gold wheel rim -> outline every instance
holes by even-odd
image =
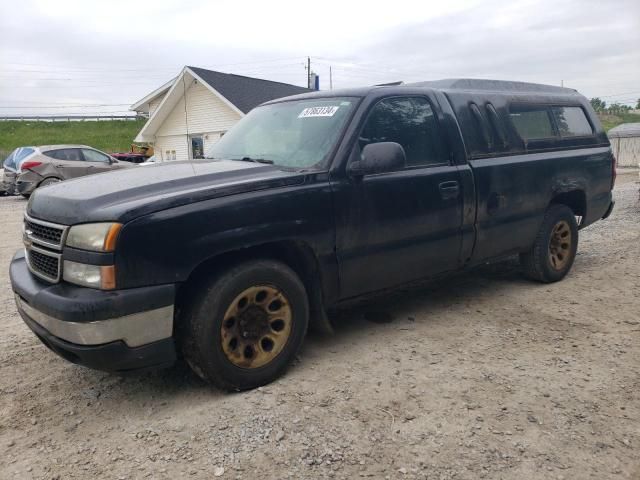
[[[221,341],[223,350],[228,360],[235,365],[241,368],[253,369],[262,367],[270,362],[282,351],[290,336],[292,323],[292,311],[290,303],[281,290],[271,285],[257,285],[246,289],[234,298],[225,313],[221,328]]]
[[[549,260],[552,267],[556,270],[561,270],[565,268],[571,257],[572,233],[568,222],[561,220],[553,228],[549,246]]]

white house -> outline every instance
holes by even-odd
[[[201,158],[211,145],[217,141],[227,130],[252,109],[264,102],[282,97],[309,92],[309,89],[283,83],[186,66],[178,76],[152,92],[131,106],[131,110],[148,115],[148,120],[135,139],[136,142],[147,142],[154,146],[156,158],[161,161]]]

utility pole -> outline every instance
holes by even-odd
[[[333,88],[332,79],[332,66],[329,66],[329,73],[330,79],[329,77],[330,85],[330,90],[334,89]]]
[[[311,68],[310,57],[307,57],[307,88],[311,89]]]

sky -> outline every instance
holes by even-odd
[[[640,0],[516,0],[376,1],[312,1],[165,0],[0,0],[0,115],[103,114],[129,114],[129,106],[179,73],[184,64],[306,86],[306,58],[311,57],[312,70],[320,75],[320,89],[329,89],[329,70],[331,66],[333,88],[353,87],[395,81],[416,81],[460,77],[517,80],[568,86],[590,97],[598,96],[608,102],[635,104],[640,97]]]

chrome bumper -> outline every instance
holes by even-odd
[[[128,347],[136,347],[172,337],[173,327],[174,306],[172,305],[156,309],[104,320],[89,322],[73,322],[60,320],[35,309],[21,299],[19,295],[15,295],[15,299],[18,309],[51,334],[68,342],[80,345],[99,345],[122,340]]]

